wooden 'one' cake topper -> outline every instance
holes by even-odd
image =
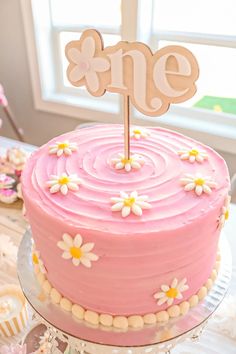
[[[137,110],[146,115],[153,116],[161,115],[168,110],[170,103],[178,103],[186,101],[194,95],[196,91],[195,81],[197,80],[199,72],[197,61],[191,52],[185,48],[180,46],[167,46],[153,53],[147,45],[139,42],[134,42],[130,43],[122,41],[113,46],[104,48],[102,36],[98,31],[91,29],[83,32],[81,36],[80,40],[72,41],[67,44],[65,52],[69,63],[67,71],[68,79],[73,86],[85,86],[91,95],[96,96],[101,96],[107,91],[118,93],[124,95],[124,116],[125,138],[125,158],[129,159],[130,155],[129,110],[129,106],[130,100]]]

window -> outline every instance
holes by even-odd
[[[24,19],[35,102],[37,108],[89,120],[108,121],[122,121],[122,110],[120,97],[116,94],[106,93],[103,97],[97,98],[91,97],[85,89],[72,87],[65,76],[67,62],[64,53],[65,44],[71,40],[79,38],[82,31],[87,28],[97,28],[103,35],[105,45],[113,44],[121,39],[128,40],[140,40],[149,44],[153,51],[164,46],[172,44],[185,46],[195,54],[200,66],[200,77],[197,83],[198,92],[192,99],[182,104],[172,106],[164,116],[155,118],[145,117],[138,112],[134,110],[132,122],[140,124],[153,124],[177,126],[182,131],[217,147],[236,153],[236,9],[236,0],[195,1],[183,0],[72,0],[22,0],[22,7]]]

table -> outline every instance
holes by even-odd
[[[207,328],[204,332],[199,343],[190,343],[184,344],[176,348],[173,352],[173,354],[236,354],[236,339],[233,340],[221,333],[215,328],[214,324],[212,319]],[[14,244],[18,246],[25,231],[27,226],[26,222],[23,218],[20,206],[20,203],[16,203],[11,206],[6,206],[0,203],[0,234],[6,234],[10,236]],[[230,217],[224,229],[224,231],[229,242],[233,257],[233,276],[231,286],[229,292],[231,294],[235,297],[235,324],[236,322],[236,216],[236,204],[231,204],[231,210]],[[0,154],[7,148],[11,146],[21,146],[31,152],[35,147],[25,144],[16,142],[16,141],[0,137]],[[18,281],[16,277],[10,276],[0,270],[0,285],[6,283],[17,283]],[[0,345],[3,343],[0,338]]]

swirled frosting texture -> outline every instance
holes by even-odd
[[[219,233],[218,220],[223,203],[229,187],[229,177],[227,167],[223,159],[211,149],[189,138],[168,130],[157,128],[149,128],[150,135],[147,139],[131,140],[131,153],[142,155],[146,161],[140,170],[133,170],[129,172],[115,170],[110,163],[111,159],[123,150],[123,126],[115,125],[98,125],[68,133],[49,142],[32,155],[28,162],[23,175],[23,190],[27,213],[35,241],[48,272],[48,278],[54,287],[72,301],[97,312],[126,315],[156,312],[166,308],[166,304],[158,306],[152,295],[160,289],[161,284],[170,284],[174,277],[180,279],[187,278],[189,290],[183,293],[184,299],[196,293],[210,275],[215,261]],[[95,243],[94,251],[100,259],[89,269],[73,266],[72,262],[63,259],[57,245],[64,232],[72,235],[81,234],[85,242]],[[111,212],[110,197],[119,196],[120,191],[131,192],[135,190],[141,195],[148,195],[152,209],[144,210],[142,217],[131,214],[124,220],[119,212]],[[196,196],[195,192],[185,192],[179,181],[186,173],[195,174],[199,172],[204,176],[211,176],[217,183],[217,188],[213,190],[211,195]],[[60,175],[65,172],[69,175],[76,173],[82,182],[78,191],[71,191],[65,196],[59,193],[51,194],[45,186],[51,175]],[[209,159],[201,164],[182,161],[178,155],[179,149],[197,147],[207,152]],[[48,153],[49,146],[60,140],[67,140],[78,145],[78,150],[70,156],[53,156]]]

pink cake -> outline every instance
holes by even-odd
[[[146,323],[153,323],[186,313],[190,307],[196,305],[206,294],[216,276],[215,269],[219,236],[223,225],[228,216],[228,205],[229,175],[225,161],[212,149],[187,137],[166,129],[156,128],[131,128],[131,149],[132,161],[125,161],[120,154],[123,150],[123,125],[96,125],[65,134],[52,140],[34,153],[27,163],[22,179],[22,187],[27,214],[35,244],[33,259],[37,276],[44,289],[51,297],[53,302],[58,303],[66,310],[71,311],[76,317],[92,323],[123,328],[129,326],[140,327]]]

